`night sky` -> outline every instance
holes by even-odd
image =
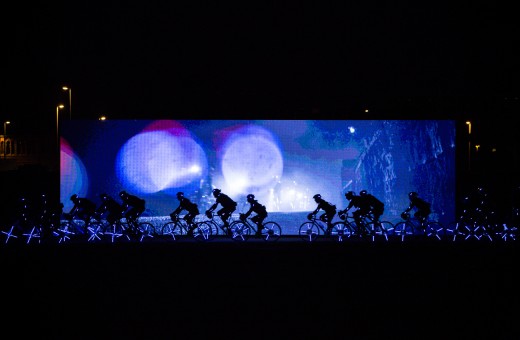
[[[133,1],[73,4],[68,2],[41,3],[29,6],[18,3],[3,11],[1,29],[3,49],[1,115],[52,112],[60,98],[60,86],[65,83],[72,87],[76,115],[86,117],[100,113],[120,117],[137,117],[185,112],[217,111],[221,114],[233,111],[264,110],[295,111],[302,108],[336,106],[385,98],[445,97],[516,96],[519,91],[517,53],[519,26],[512,10],[493,3],[457,5],[447,2],[424,3],[398,2],[384,5],[317,2],[316,4],[285,5],[272,2],[256,5],[177,4]]]
[[[503,129],[514,131],[514,124],[501,124],[512,113],[518,112],[520,95],[518,42],[520,35],[519,24],[513,9],[492,2],[456,4],[446,1],[430,3],[401,1],[386,4],[330,2],[303,3],[296,5],[267,2],[259,4],[218,4],[163,2],[59,2],[30,4],[14,3],[2,12],[0,32],[2,46],[0,119],[13,121],[10,127],[15,132],[32,128],[54,133],[56,104],[67,103],[67,93],[60,88],[65,84],[72,88],[72,118],[77,119],[93,119],[105,114],[109,119],[192,118],[252,118],[321,119],[438,118],[473,119],[475,132],[487,141],[508,145],[515,142]]]

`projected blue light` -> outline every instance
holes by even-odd
[[[116,172],[124,187],[139,194],[149,194],[163,191],[168,192],[201,180],[207,174],[207,162],[205,154],[200,145],[185,132],[165,130],[146,131],[139,133],[128,140],[121,149],[117,156],[116,165]]]
[[[74,151],[69,144],[63,137],[60,140],[60,198],[64,206],[65,212],[71,209],[73,204],[69,199],[72,194],[77,194],[80,196],[86,195],[88,190],[88,179],[87,172],[83,163],[79,157],[74,152]]]
[[[247,194],[252,190],[263,191],[265,186],[272,186],[276,178],[281,176],[283,171],[283,159],[282,154],[274,138],[270,132],[263,128],[256,126],[245,126],[236,130],[229,134],[222,148],[222,155],[220,160],[222,173],[225,181],[224,188],[231,194]]]
[[[213,204],[212,188],[217,187],[240,203],[237,212],[247,207],[245,195],[252,192],[269,212],[286,213],[312,211],[316,206],[312,196],[318,193],[341,209],[348,205],[343,193],[349,190],[358,192],[364,188],[385,202],[384,218],[388,220],[400,219],[400,213],[408,206],[408,192],[415,191],[432,203],[433,217],[450,219],[453,213],[455,190],[455,122],[439,120],[181,120],[131,120],[111,121],[63,121],[62,136],[69,144],[62,144],[61,167],[62,200],[66,205],[72,193],[83,194],[97,202],[100,192],[116,196],[121,189],[145,198],[148,215],[165,216],[179,205],[174,193],[182,191],[203,210]]]

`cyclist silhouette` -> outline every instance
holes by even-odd
[[[227,234],[230,235],[229,225],[228,220],[232,213],[236,210],[237,202],[233,201],[230,197],[222,193],[221,190],[216,188],[212,190],[213,195],[216,200],[214,204],[206,211],[206,215],[211,214],[217,207],[219,204],[223,207],[216,213],[221,219],[223,223],[223,227]]]
[[[244,220],[248,217],[254,212],[256,215],[250,219],[257,225],[257,230],[254,236],[262,236],[261,231],[263,228],[263,222],[268,214],[265,206],[261,204],[256,200],[254,194],[248,194],[247,197],[247,201],[250,205],[249,210],[245,214],[241,214],[240,219]]]
[[[322,198],[320,194],[313,195],[315,201],[318,205],[314,211],[308,215],[308,218],[311,219],[321,210],[325,212],[318,218],[322,221],[327,223],[327,229],[325,233],[330,234],[332,227],[332,221],[336,212],[336,206],[326,201]]]
[[[129,194],[125,191],[121,191],[119,194],[123,202],[122,206],[123,210],[123,216],[129,221],[136,222],[137,218],[145,211],[145,200],[138,197],[134,195]],[[136,226],[131,226],[133,230]]]
[[[431,212],[431,204],[420,198],[417,192],[410,192],[408,195],[410,203],[408,207],[402,212],[401,217],[405,220],[409,218],[409,212],[413,209],[415,209],[414,217],[418,219],[422,223],[427,219]]]
[[[123,206],[116,201],[108,194],[104,193],[100,195],[101,201],[100,205],[96,211],[96,215],[100,218],[105,218],[111,225],[122,218],[123,210]]]
[[[187,234],[192,237],[195,226],[193,223],[193,220],[199,213],[198,205],[192,202],[187,198],[185,197],[183,192],[178,192],[176,195],[179,202],[179,206],[169,215],[174,222],[174,216],[186,209],[187,213],[184,218],[188,224],[189,229]]]
[[[362,205],[366,205],[365,204],[370,206],[370,210],[373,214],[374,220],[374,222],[378,222],[381,215],[383,214],[384,210],[384,203],[371,194],[366,191],[368,190],[361,190],[359,196],[367,203],[362,203]]]
[[[84,197],[80,197],[76,194],[73,194],[70,198],[74,205],[68,214],[69,217],[73,219],[76,218],[84,221],[86,226],[89,223],[91,218],[95,215],[96,207],[95,203],[88,199]]]
[[[367,215],[371,212],[371,207],[367,199],[357,195],[353,191],[349,191],[345,193],[345,197],[349,202],[348,206],[344,210],[340,210],[339,214],[340,218],[344,219],[347,212],[352,208],[358,208],[352,213],[355,222],[358,228],[363,231],[362,224],[362,217]]]

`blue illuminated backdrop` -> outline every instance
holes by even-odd
[[[70,196],[74,193],[88,197],[98,203],[100,193],[107,193],[116,197],[121,189],[142,197],[147,201],[147,215],[152,216],[165,216],[179,204],[174,193],[182,191],[200,206],[201,213],[214,202],[210,189],[217,187],[240,203],[239,209],[244,210],[245,195],[252,193],[272,212],[294,212],[313,211],[316,205],[311,196],[317,193],[341,209],[348,204],[343,194],[350,190],[357,192],[365,188],[385,203],[384,219],[395,221],[408,203],[408,191],[415,191],[432,204],[434,218],[444,221],[453,221],[455,205],[455,122],[450,120],[130,120],[82,121],[63,121],[61,128],[61,198],[66,210],[71,208]]]

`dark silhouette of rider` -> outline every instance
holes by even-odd
[[[377,198],[371,194],[366,191],[368,190],[362,190],[359,195],[363,201],[367,202],[366,203],[362,203],[362,205],[366,205],[365,204],[370,206],[370,210],[373,214],[374,222],[378,222],[381,215],[383,214],[384,210],[384,203],[382,202]]]
[[[221,219],[223,223],[223,227],[226,233],[230,234],[229,225],[228,219],[231,215],[236,209],[237,203],[228,196],[222,193],[220,189],[215,188],[211,191],[216,200],[214,204],[206,211],[206,215],[211,214],[217,207],[219,204],[223,207],[216,213]]]
[[[122,206],[123,216],[127,219],[135,222],[140,215],[145,211],[145,200],[134,195],[129,194],[125,191],[120,191],[119,195],[122,200]]]
[[[83,197],[79,197],[77,194],[73,194],[70,198],[74,205],[68,214],[68,217],[72,219],[76,218],[84,221],[86,226],[90,221],[90,220],[95,214],[96,208],[96,204],[87,198]]]
[[[317,194],[313,196],[316,203],[318,204],[316,208],[308,217],[310,219],[316,215],[321,209],[325,212],[320,217],[320,221],[326,222],[327,226],[326,234],[330,234],[332,227],[332,221],[336,213],[336,206],[326,201],[322,198],[320,194]]]
[[[253,194],[247,194],[247,201],[250,205],[249,210],[245,214],[241,214],[240,219],[244,220],[250,216],[253,212],[257,214],[250,219],[257,225],[257,230],[255,234],[258,237],[262,235],[261,230],[262,232],[263,226],[263,222],[268,215],[266,207],[258,202]]]
[[[362,225],[362,217],[367,215],[371,212],[371,207],[367,200],[362,198],[361,196],[357,195],[352,191],[348,191],[345,195],[345,197],[349,202],[348,206],[344,210],[340,210],[339,214],[342,219],[344,219],[344,214],[348,213],[349,210],[354,207],[356,209],[352,214],[357,227],[363,230]]]
[[[173,222],[177,215],[184,210],[188,212],[184,217],[189,227],[188,232],[188,236],[192,236],[195,226],[193,222],[194,218],[200,213],[198,207],[198,205],[192,202],[187,198],[185,197],[183,192],[179,192],[175,195],[179,201],[179,205],[170,215]]]
[[[410,192],[408,195],[410,203],[409,205],[401,215],[401,217],[405,220],[409,218],[409,212],[413,209],[415,209],[414,217],[423,223],[427,219],[431,212],[431,204],[420,198],[417,192]]]
[[[123,215],[123,209],[122,205],[117,202],[114,198],[105,193],[100,195],[101,200],[101,204],[99,206],[96,211],[96,215],[100,218],[104,218],[111,224],[112,224],[121,219]]]

